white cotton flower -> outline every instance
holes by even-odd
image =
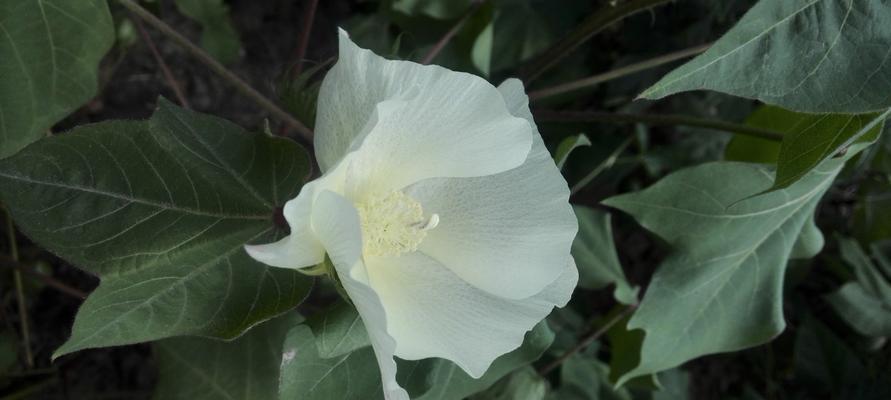
[[[397,383],[394,356],[410,360],[438,357],[452,361],[473,377],[480,377],[496,358],[520,346],[526,334],[556,306],[566,305],[579,277],[569,249],[578,227],[568,200],[569,190],[546,149],[532,119],[521,82],[510,79],[497,88],[477,76],[411,62],[387,60],[357,46],[341,30],[339,60],[325,78],[319,94],[314,150],[324,175],[304,186],[298,196],[285,204],[284,213],[292,234],[276,243],[246,247],[252,257],[271,266],[300,269],[324,262],[326,252],[344,289],[354,303],[366,327],[381,370],[386,399],[408,399],[406,392]]]

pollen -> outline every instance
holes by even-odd
[[[383,196],[375,196],[361,203],[356,204],[361,224],[363,244],[363,254],[373,256],[393,256],[416,250],[425,237],[428,230],[435,228],[439,221],[438,215],[434,214],[426,218],[420,203],[400,191],[395,191]]]

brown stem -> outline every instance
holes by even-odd
[[[475,2],[455,24],[446,33],[429,51],[421,60],[420,63],[426,65],[431,63],[435,58],[460,30],[463,26],[487,0],[481,0]]]
[[[22,339],[24,343],[26,365],[29,369],[34,367],[34,360],[30,341],[29,318],[23,287],[21,272],[17,270],[13,271],[16,294],[16,299],[18,308]],[[9,248],[11,259],[17,262],[19,257],[18,250],[15,227],[10,213],[4,208]]]
[[[637,305],[629,305],[626,309],[621,312],[608,321],[598,329],[584,338],[572,348],[568,350],[559,357],[539,370],[540,375],[546,375],[558,367],[570,357],[586,348],[605,334],[616,324],[636,309]]]
[[[610,25],[627,17],[668,2],[672,0],[627,0],[614,5],[611,2],[598,11],[586,18],[577,28],[561,39],[540,55],[536,57],[520,71],[519,75],[527,86],[529,85],[542,74],[554,66],[570,53],[592,37]]]
[[[309,2],[304,15],[303,24],[298,41],[297,51],[295,56],[296,62],[291,76],[295,78],[299,76],[302,71],[303,64],[308,46],[310,36],[318,4],[318,0],[308,0]]]
[[[290,114],[279,107],[245,82],[188,39],[132,0],[117,0],[120,4],[179,45],[192,56],[209,68],[238,91],[274,116],[294,129],[307,140],[312,141],[313,132]]]
[[[559,85],[552,87],[535,91],[529,94],[530,101],[534,101],[555,96],[580,89],[592,87],[602,83],[666,64],[681,59],[693,56],[706,51],[711,45],[711,43],[701,45],[697,46],[664,55],[637,63],[629,65],[600,74]]]
[[[678,125],[705,128],[735,133],[775,141],[782,141],[783,137],[782,133],[770,130],[758,128],[741,124],[682,115],[662,114],[630,114],[589,111],[567,111],[537,110],[533,113],[537,122],[597,122],[622,124],[623,123],[641,123],[651,125],[662,125],[673,126]]]
[[[50,276],[28,267],[9,257],[0,255],[0,267],[10,269],[38,279],[54,289],[78,299],[82,300],[87,297],[87,293],[72,287]]]
[[[179,102],[183,107],[189,109],[191,108],[181,88],[167,64],[158,50],[153,40],[139,19],[135,18],[131,15],[131,19],[134,23],[148,48],[149,48],[162,72],[168,85],[173,91]]]

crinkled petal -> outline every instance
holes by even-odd
[[[511,300],[496,296],[471,286],[437,261],[419,252],[397,256],[365,259],[371,285],[377,293],[386,311],[388,332],[396,341],[396,356],[412,360],[433,357],[445,358],[453,362],[474,378],[481,377],[496,358],[520,346],[526,333],[550,313],[554,306],[563,306],[568,301],[577,282],[578,274],[574,263],[567,253],[555,261],[560,267],[561,275],[540,292],[526,299]]]
[[[527,121],[512,115],[507,109],[499,91],[485,80],[469,74],[451,71],[437,66],[422,65],[412,62],[387,60],[356,46],[342,30],[340,36],[340,59],[324,79],[319,95],[315,142],[317,158],[324,171],[331,168],[350,151],[357,150],[354,170],[364,175],[356,180],[362,184],[400,188],[424,178],[482,176],[496,173],[519,166],[525,159],[532,143],[532,130]]]
[[[526,162],[518,168],[490,176],[460,179],[431,179],[420,182],[408,188],[406,193],[421,203],[425,213],[439,214],[439,225],[428,232],[419,249],[444,265],[470,284],[494,294],[512,299],[525,298],[539,292],[562,273],[563,265],[553,261],[562,259],[568,255],[578,228],[576,219],[568,200],[570,191],[536,130],[532,149]],[[502,85],[506,101],[517,115],[531,119],[526,98],[518,81],[512,80]]]
[[[345,290],[356,307],[366,328],[379,365],[385,398],[389,400],[409,400],[408,393],[396,382],[396,365],[394,355],[396,344],[386,329],[386,314],[377,295],[362,279],[356,277],[365,275],[365,267],[361,258],[362,240],[357,211],[348,200],[330,191],[321,191],[312,212],[312,225],[318,239],[326,249]]]

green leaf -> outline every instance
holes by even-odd
[[[861,182],[857,200],[854,206],[854,219],[853,226],[856,238],[866,243],[880,240],[891,239],[891,134],[886,132],[875,145],[864,155],[866,165],[869,171]]]
[[[470,400],[544,400],[548,389],[547,381],[531,366],[527,366],[516,371],[504,378],[491,388],[484,392],[471,396]]]
[[[0,158],[10,156],[46,134],[53,125],[95,95],[97,88],[97,69],[99,61],[111,47],[115,37],[113,23],[105,0],[0,0],[0,87]]]
[[[796,377],[809,386],[823,389],[828,391],[840,389],[852,382],[861,382],[866,375],[863,366],[845,342],[838,337],[824,325],[809,315],[798,329],[795,346],[794,361]],[[851,398],[849,397],[833,397],[837,398]]]
[[[784,133],[782,144],[763,139],[737,136],[728,144],[724,157],[729,160],[777,164],[777,169],[775,182],[768,191],[784,188],[794,183],[826,159],[833,157],[854,143],[871,143],[877,139],[890,110],[880,115],[874,114],[853,115],[827,114],[818,115],[797,113],[773,106],[762,106],[747,119],[746,124]]]
[[[176,0],[175,4],[181,13],[198,22],[202,26],[201,46],[216,59],[222,63],[227,64],[237,60],[241,49],[241,42],[238,34],[230,21],[229,10],[223,0]]]
[[[785,267],[790,257],[810,255],[822,245],[822,237],[812,224],[813,213],[822,195],[828,188],[843,165],[845,159],[831,159],[788,188],[755,197],[746,198],[774,180],[771,171],[765,166],[732,162],[709,163],[675,172],[644,191],[609,198],[603,203],[630,213],[643,226],[666,240],[675,250],[657,270],[638,310],[628,324],[629,329],[643,329],[645,333],[640,364],[620,379],[620,384],[633,377],[665,370],[702,355],[743,349],[769,341],[785,328],[782,312],[782,284]]]
[[[512,371],[536,360],[544,353],[553,341],[555,335],[548,327],[546,322],[542,322],[526,335],[524,343],[520,348],[498,358],[480,379],[473,379],[457,366],[450,362],[440,359],[433,359],[421,361],[425,369],[430,368],[428,373],[414,373],[417,378],[425,377],[426,383],[433,388],[416,399],[421,400],[458,400],[483,390],[491,386],[500,379]],[[419,386],[418,384],[409,382],[405,385]]]
[[[305,325],[300,325],[289,331],[283,348],[279,389],[279,398],[283,400],[295,399],[308,400],[318,399],[323,400],[335,399],[344,400],[374,400],[383,398],[379,371],[373,350],[367,347],[332,358],[321,357],[311,329]]]
[[[332,307],[310,319],[308,322],[317,343],[319,356],[325,358],[337,357],[371,345],[363,323],[357,311],[351,305],[344,302],[339,302]]]
[[[579,287],[594,290],[603,288],[611,284],[615,284],[614,295],[615,299],[624,304],[636,304],[638,288],[631,286],[626,279],[616,252],[613,239],[610,214],[602,211],[580,206],[574,206],[574,210],[578,219],[579,231],[572,245],[572,253],[579,271]]]
[[[560,142],[555,152],[553,157],[558,168],[562,170],[568,158],[572,151],[580,147],[591,146],[591,141],[585,134],[581,133],[579,134],[568,137]]]
[[[82,349],[136,343],[180,335],[196,335],[232,338],[257,323],[288,310],[303,301],[313,281],[295,271],[268,267],[251,259],[242,248],[246,242],[271,242],[276,236],[272,222],[273,208],[296,196],[309,171],[308,156],[295,142],[247,132],[225,120],[184,110],[163,100],[149,121],[114,121],[82,126],[66,134],[41,140],[13,157],[0,161],[0,200],[7,205],[22,231],[48,250],[101,277],[101,284],[81,306],[74,323],[72,336],[56,353],[55,357]]]
[[[8,331],[4,330],[0,332],[0,376],[1,376],[11,369],[17,364],[19,348],[16,336]]]
[[[846,238],[839,238],[842,259],[853,268],[856,281],[844,284],[839,290],[830,294],[826,297],[831,306],[835,309],[839,316],[858,332],[864,335],[874,337],[891,336],[891,285],[859,245],[854,240]],[[877,260],[885,261],[877,251]]]
[[[632,370],[640,363],[641,348],[644,340],[644,331],[637,329],[628,329],[627,325],[632,315],[627,315],[611,327],[607,332],[610,348],[610,358],[608,379],[609,385],[614,385],[623,375]],[[626,385],[630,388],[639,388],[647,390],[657,389],[660,385],[655,374],[650,374],[637,377],[628,381]],[[622,310],[617,308],[607,316],[612,317]]]
[[[158,400],[191,400],[214,399],[273,400],[277,398],[280,365],[282,361],[282,344],[288,331],[301,317],[294,312],[261,324],[234,341],[225,341],[196,337],[165,339],[154,344],[154,354],[158,364],[158,383],[153,397]]]
[[[492,66],[492,71],[501,71],[516,67],[522,62],[528,60],[545,50],[553,41],[553,35],[550,28],[541,13],[533,7],[532,2],[525,0],[501,0],[496,2],[495,18],[493,23]],[[561,4],[561,8],[566,5]]]
[[[640,96],[653,100],[684,91],[706,89],[757,100],[799,112],[863,113],[881,111],[891,106],[891,68],[887,68],[891,53],[891,8],[884,0],[761,0],[729,31],[706,52],[671,72]]]
[[[659,373],[659,378],[662,388],[653,392],[653,400],[686,400],[690,398],[689,381],[689,373],[678,369],[673,369]]]
[[[472,4],[474,0],[395,0],[391,3],[393,9],[408,15],[416,15],[421,14],[438,19],[453,19],[461,16]]]
[[[561,385],[551,398],[555,400],[631,400],[631,395],[627,388],[621,388],[615,389],[612,384],[608,382],[609,367],[594,356],[592,350],[587,353],[577,353],[568,358],[561,366],[560,375],[560,381]]]

